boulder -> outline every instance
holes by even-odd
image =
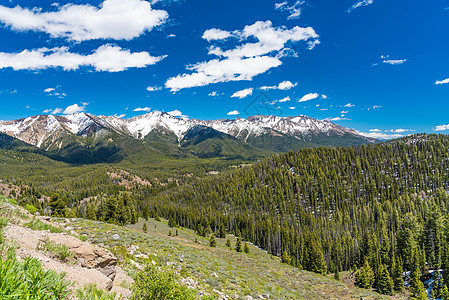
[[[111,253],[108,250],[100,248],[89,243],[81,241],[75,237],[67,235],[51,235],[49,239],[55,242],[66,245],[74,254],[75,259],[82,265],[80,266],[90,269],[95,269],[97,270],[113,281],[115,277],[116,272],[115,267],[117,263],[117,258]]]

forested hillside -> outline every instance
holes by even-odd
[[[449,140],[448,136],[416,135],[404,139],[378,145],[347,148],[313,148],[271,157],[251,166],[211,178],[204,179],[140,201],[143,209],[165,217],[182,226],[189,227],[204,235],[214,232],[218,235],[223,228],[281,257],[286,262],[298,267],[319,273],[334,272],[361,268],[356,274],[356,282],[363,287],[376,287],[381,291],[391,294],[403,288],[402,270],[423,272],[430,268],[449,268],[449,198],[447,192],[449,184]],[[437,287],[433,293],[442,293],[443,287]]]

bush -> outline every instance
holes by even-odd
[[[35,214],[37,212],[37,208],[30,204],[26,204],[25,209],[28,210],[31,214]]]
[[[53,233],[61,233],[64,231],[60,228],[54,227],[43,222],[36,218],[34,218],[29,222],[25,224],[25,226],[33,230],[48,230]]]
[[[62,261],[67,261],[71,260],[74,256],[74,255],[66,245],[58,244],[54,243],[56,242],[51,241],[47,238],[44,242],[39,242],[37,249],[48,253],[53,257]]]
[[[191,300],[196,299],[196,292],[188,289],[188,288],[179,282],[179,276],[176,275],[172,269],[166,267],[162,268],[158,268],[148,263],[143,271],[140,271],[137,275],[133,288],[133,294],[131,297],[132,300],[157,300],[161,299],[174,300]]]
[[[9,258],[4,260],[0,257],[0,276],[1,280],[0,285],[0,299],[47,299],[51,300],[62,299],[66,299],[70,293],[69,287],[70,283],[64,279],[64,275],[60,275],[51,270],[45,271],[41,266],[38,260],[34,258],[27,257],[21,264],[14,258]]]
[[[86,299],[105,300],[114,300],[116,296],[116,293],[112,292],[111,293],[97,288],[96,284],[89,284],[80,289],[76,290],[76,295],[78,299],[82,300]]]

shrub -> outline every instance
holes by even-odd
[[[116,296],[116,293],[112,292],[111,293],[97,288],[96,284],[87,284],[89,285],[85,285],[82,289],[77,289],[76,294],[77,298],[81,300],[87,299],[104,300],[114,300]]]
[[[166,267],[162,268],[158,268],[148,263],[143,271],[140,271],[137,275],[133,288],[133,294],[131,297],[132,300],[157,300],[161,299],[174,300],[191,300],[196,299],[196,292],[188,289],[189,288],[179,283],[179,278],[172,269]]]
[[[37,212],[37,208],[30,204],[26,204],[25,209],[28,210],[31,214],[35,214]]]
[[[0,299],[47,299],[51,300],[62,299],[66,299],[70,292],[69,287],[70,283],[64,279],[64,275],[60,275],[51,270],[45,271],[42,267],[37,259],[28,257],[21,263],[14,258],[9,258],[5,260],[0,257]]]
[[[64,231],[60,228],[56,227],[54,227],[43,222],[36,218],[33,218],[30,222],[26,223],[25,226],[33,230],[48,230],[53,233],[61,233]]]
[[[39,242],[37,249],[48,253],[53,257],[58,259],[62,261],[67,261],[71,260],[74,256],[74,255],[70,249],[65,245],[59,244],[54,243],[56,242],[50,241],[48,238],[42,242]]]

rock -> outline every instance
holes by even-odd
[[[35,216],[40,216],[40,214],[41,213],[37,212],[36,211]]]
[[[72,236],[65,235],[51,235],[50,240],[61,244],[65,244],[74,254],[75,259],[80,262],[81,266],[89,269],[96,269],[107,277],[112,281],[114,280],[116,272],[115,271],[115,267],[117,263],[117,260],[115,256],[107,250],[98,247],[86,242],[82,242],[82,241]]]
[[[249,295],[247,297],[246,295],[244,299],[247,300],[253,300],[253,297]]]
[[[52,219],[48,216],[42,216],[41,219],[45,221],[49,221]]]
[[[119,240],[120,238],[120,236],[118,234],[114,234],[114,236],[113,234],[111,238],[114,240]]]
[[[212,276],[216,278],[218,278],[219,277],[216,272],[212,272],[214,273],[211,273],[211,277]]]
[[[183,258],[179,258],[179,262],[182,263],[183,262]]]
[[[263,297],[266,299],[270,298],[270,294],[262,294],[262,298]]]

